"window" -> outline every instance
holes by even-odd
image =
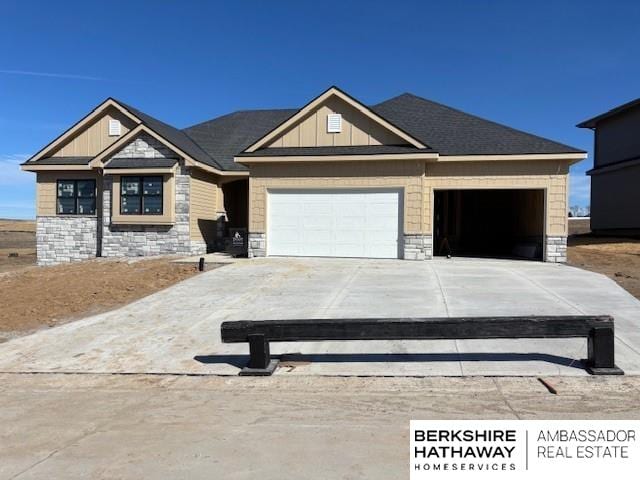
[[[95,180],[57,180],[57,212],[61,215],[94,215],[96,211],[96,184]]]
[[[144,177],[123,176],[121,179],[120,213],[124,215],[161,215],[163,212],[163,180],[162,176]]]

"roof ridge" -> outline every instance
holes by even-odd
[[[237,110],[227,113],[221,115],[192,125],[190,125],[181,129],[183,131],[204,125],[211,122],[222,119],[241,113],[269,112],[281,112],[290,111],[294,112],[298,110],[294,108],[278,108],[270,109],[266,108],[264,109],[245,109]]]
[[[551,142],[557,145],[570,148],[572,150],[577,150],[577,149],[569,145],[546,138],[539,135],[515,128],[505,124],[479,116],[445,104],[419,96],[409,92],[406,92],[376,105],[377,107],[385,103],[398,98],[409,96],[426,103],[429,103],[457,113],[465,115],[509,130],[517,133],[522,134],[548,142]]]

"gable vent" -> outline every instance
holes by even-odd
[[[121,134],[121,124],[119,120],[113,119],[109,119],[108,128],[108,135],[111,136],[120,136]]]
[[[342,130],[342,118],[341,114],[329,114],[327,117],[327,133],[340,133]]]

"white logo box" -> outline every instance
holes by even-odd
[[[572,475],[605,476],[618,479],[640,478],[640,421],[634,420],[447,420],[410,420],[410,480],[432,479],[504,478],[514,479],[567,478]]]

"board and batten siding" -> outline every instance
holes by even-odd
[[[190,237],[192,240],[209,241],[214,238],[216,226],[215,222],[218,218],[223,207],[218,205],[218,198],[221,197],[215,175],[196,169],[192,169],[190,179]]]
[[[370,118],[364,115],[352,106],[337,98],[330,98],[268,145],[268,148],[275,147],[304,147],[337,146],[394,145],[407,144],[407,142],[394,134]],[[327,133],[327,116],[333,113],[342,114],[342,131],[338,133]]]
[[[36,182],[36,216],[53,216],[57,215],[57,180],[68,180],[91,179],[96,180],[97,197],[96,202],[97,211],[99,211],[101,204],[101,178],[93,171],[73,172],[75,171],[50,171],[46,172],[38,172]]]
[[[95,156],[101,152],[135,127],[134,122],[114,107],[110,107],[105,110],[104,114],[59,147],[49,156],[56,157],[72,157]],[[118,136],[108,136],[108,125],[110,119],[115,119],[120,121],[121,125],[121,134]]]

